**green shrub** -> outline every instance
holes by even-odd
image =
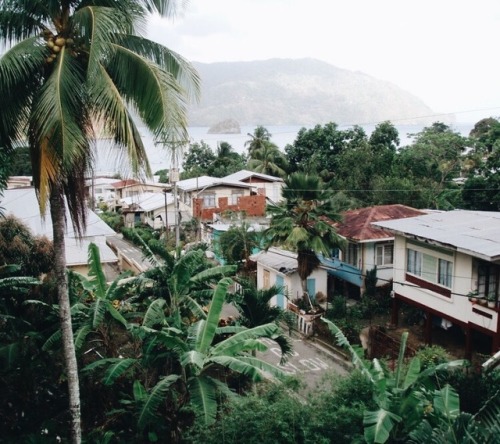
[[[435,345],[431,346],[426,345],[420,349],[416,352],[415,356],[419,358],[421,364],[421,368],[424,369],[430,368],[449,361],[450,358],[447,352],[443,347]]]

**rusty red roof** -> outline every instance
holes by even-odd
[[[347,211],[343,214],[343,218],[342,222],[336,224],[338,234],[346,238],[357,241],[361,241],[381,239],[394,237],[393,233],[387,230],[371,225],[372,222],[400,219],[418,216],[428,214],[424,211],[420,210],[400,204],[382,205]]]

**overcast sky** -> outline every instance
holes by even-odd
[[[500,116],[500,0],[354,0],[190,0],[184,12],[172,20],[152,19],[148,24],[148,37],[163,44],[191,61],[207,62],[266,60],[272,58],[315,58],[340,68],[362,72],[376,78],[389,81],[419,97],[436,113],[455,113],[459,121],[474,122],[483,117]]]

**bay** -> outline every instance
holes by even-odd
[[[95,162],[96,175],[111,175],[118,174],[123,178],[133,177],[126,160],[120,150],[113,146],[109,140],[98,140]],[[208,127],[188,127],[190,143],[203,142],[207,143],[215,153],[219,142],[228,142],[237,153],[245,153],[247,148],[244,144],[252,139],[248,134],[252,134],[257,126],[242,126],[240,134],[208,134]],[[172,166],[171,155],[168,149],[160,144],[155,144],[151,135],[145,128],[139,128],[153,173],[163,169],[168,169]],[[271,140],[283,151],[287,144],[293,144],[301,128],[311,129],[311,126],[298,126],[264,126],[271,134]],[[400,141],[400,147],[406,146],[412,143],[411,135],[422,131],[424,125],[395,125],[399,133]],[[467,137],[470,131],[474,127],[474,123],[459,123],[449,126],[455,131]],[[361,125],[369,137],[375,128],[376,124]],[[353,127],[346,125],[339,125],[339,130],[345,130]]]

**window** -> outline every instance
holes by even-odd
[[[203,197],[203,206],[206,208],[213,208],[216,206],[215,201],[215,194],[205,194],[201,197]]]
[[[416,275],[421,276],[422,272],[422,253],[418,251],[410,249],[408,249],[407,252],[407,270],[408,272]]]
[[[349,243],[346,252],[345,262],[356,267],[358,266],[358,245],[354,243]]]
[[[238,199],[243,196],[243,191],[239,190],[233,190],[231,196],[231,205],[237,205],[238,203]]]
[[[376,266],[393,265],[393,244],[380,244],[376,246]]]
[[[498,300],[499,288],[499,283],[500,267],[486,262],[480,262],[478,268],[478,296],[486,298],[491,297]]]
[[[448,288],[452,288],[453,262],[440,258],[409,248],[407,250],[407,272],[420,277],[429,282],[438,284]]]

